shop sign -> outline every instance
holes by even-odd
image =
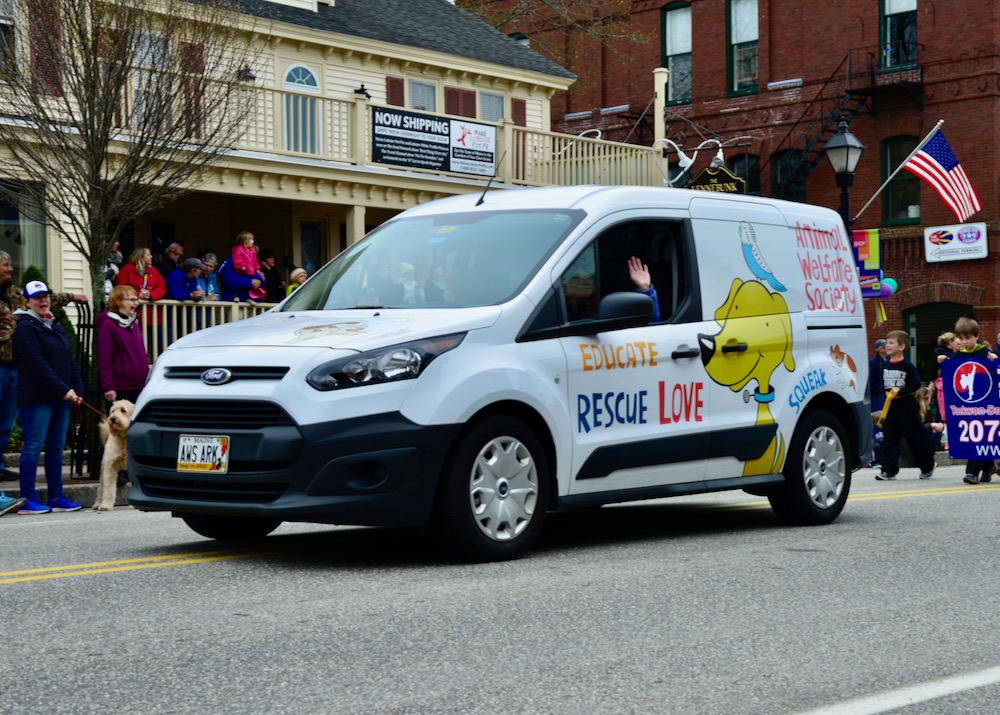
[[[456,118],[448,118],[405,111],[392,108],[376,107],[372,109],[372,158],[374,162],[431,170],[487,176],[494,176],[496,168],[496,127]]]
[[[735,175],[723,166],[716,169],[706,168],[695,178],[688,183],[685,188],[725,193],[746,194],[746,181],[742,178]]]

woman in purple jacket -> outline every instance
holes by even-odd
[[[134,288],[126,284],[114,287],[109,295],[107,310],[97,316],[97,356],[100,388],[109,404],[117,400],[126,399],[134,403],[145,383],[149,370],[149,364],[141,327],[137,321],[138,296]]]

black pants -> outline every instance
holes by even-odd
[[[922,472],[931,472],[935,464],[933,451],[926,437],[916,400],[913,395],[893,399],[883,425],[884,439],[880,455],[883,473],[890,475],[897,475],[899,468],[900,440],[905,438],[916,461]]]
[[[986,477],[990,476],[993,470],[994,462],[991,460],[968,460],[966,469],[966,473],[977,477],[984,476]]]

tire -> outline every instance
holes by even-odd
[[[465,560],[480,562],[507,560],[521,556],[536,539],[543,525],[549,496],[550,474],[544,450],[530,427],[517,418],[498,414],[475,423],[458,436],[455,449],[445,464],[430,530],[438,543],[447,551]]]
[[[817,409],[805,414],[792,437],[784,469],[785,483],[768,494],[769,501],[776,515],[787,523],[795,525],[818,525],[831,523],[839,516],[848,498],[851,480],[851,462],[850,448],[841,424],[837,418],[827,410]]]
[[[263,538],[275,530],[281,524],[281,520],[255,517],[239,517],[212,515],[190,514],[182,514],[181,517],[188,527],[200,535],[208,538],[225,541],[232,540],[253,540]]]

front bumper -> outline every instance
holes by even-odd
[[[426,524],[430,517],[438,481],[447,453],[461,425],[421,426],[393,413],[299,426],[276,403],[215,403],[213,413],[204,416],[205,403],[165,401],[147,403],[128,433],[129,503],[141,510],[168,510],[174,512],[276,518],[281,520],[369,526],[417,526]],[[180,434],[225,434],[231,438],[229,471],[225,474],[178,472],[176,466]],[[250,414],[265,412],[261,419],[245,419]]]

